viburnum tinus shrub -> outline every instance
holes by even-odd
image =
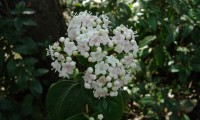
[[[62,37],[56,42],[48,47],[48,55],[50,55],[53,61],[51,64],[53,68],[63,80],[56,83],[51,86],[48,92],[46,100],[46,104],[48,112],[51,118],[55,120],[89,119],[92,120],[95,118],[100,120],[104,119],[111,120],[117,120],[121,119],[128,98],[127,93],[123,91],[123,87],[125,86],[133,79],[136,66],[134,59],[138,50],[137,44],[135,40],[136,34],[133,30],[129,29],[125,26],[121,25],[113,29],[109,25],[110,21],[106,15],[102,15],[98,17],[91,14],[85,11],[74,16],[68,24],[67,37]]]

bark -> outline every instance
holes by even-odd
[[[28,8],[34,9],[36,11],[34,15],[31,15],[31,17],[29,17],[37,23],[37,27],[32,27],[30,30],[29,28],[26,34],[31,37],[36,41],[40,41],[46,39],[50,36],[52,37],[53,41],[55,41],[57,40],[66,33],[66,26],[63,15],[61,7],[58,0],[29,0],[26,4]]]

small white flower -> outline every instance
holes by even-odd
[[[124,46],[120,45],[122,44],[117,44],[117,45],[114,50],[118,53],[122,53],[124,49]]]
[[[89,42],[89,46],[95,46],[99,47],[101,42],[101,40],[99,36],[97,35],[93,35],[95,36],[92,36]]]
[[[55,60],[55,61],[51,63],[51,66],[56,70],[54,71],[58,71],[59,72],[61,68],[61,64],[57,61],[59,60]]]
[[[70,56],[71,56],[73,52],[73,51],[77,50],[77,48],[74,43],[75,42],[65,42],[64,46],[65,44],[64,51]]]
[[[93,62],[99,61],[98,62],[103,60],[104,56],[105,58],[105,53],[104,55],[101,51],[97,51],[95,52],[91,52],[90,54]]]
[[[95,74],[97,75],[101,74],[105,75],[106,73],[107,68],[108,70],[109,65],[105,63],[103,62],[105,61],[101,61],[101,62],[95,65]]]
[[[49,45],[49,47],[47,55],[50,55],[53,61],[54,59],[54,52],[52,46]]]
[[[77,48],[78,50],[81,54],[81,55],[85,55],[83,54],[87,52],[91,49],[90,48],[87,44],[88,43],[81,43],[83,44],[78,44]]]
[[[99,114],[98,117],[99,120],[102,120],[103,119],[103,115],[101,114]]]
[[[62,71],[66,71],[68,74],[72,74],[73,72],[73,70],[75,66],[75,62],[71,61],[73,62],[70,62],[62,63]]]
[[[117,65],[115,64],[119,62],[118,58],[117,60],[113,55],[109,56],[106,56],[107,59],[106,60],[107,63],[109,63],[114,67]]]
[[[117,79],[119,74],[121,74],[119,73],[123,71],[118,67],[110,67],[108,68],[109,74],[109,75],[115,79]]]
[[[85,75],[83,77],[84,81],[88,83],[92,83],[92,81],[96,79],[96,76],[92,74],[88,71],[86,71]]]
[[[59,46],[59,42],[55,42],[52,47],[54,48],[52,49],[57,49]]]

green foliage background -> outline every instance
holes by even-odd
[[[135,78],[128,86],[127,90],[131,97],[129,103],[125,107],[122,119],[132,118],[155,119],[166,119],[168,116],[170,120],[176,120],[180,119],[185,120],[194,119],[199,117],[200,110],[198,109],[192,112],[193,108],[198,105],[200,89],[199,73],[200,71],[200,0],[138,0],[138,4],[133,0],[109,0],[99,3],[93,1],[87,2],[80,0],[61,0],[60,2],[64,11],[66,18],[72,17],[72,13],[76,13],[87,10],[95,14],[105,14],[109,16],[113,27],[123,24],[133,28],[133,30],[137,31],[139,36],[136,40],[139,46],[138,59],[137,63],[138,67]],[[6,12],[10,17],[0,15],[0,120],[18,120],[25,119],[44,120],[49,119],[44,103],[48,88],[54,81],[50,77],[54,74],[50,69],[50,60],[46,56],[46,49],[51,42],[51,39],[46,39],[41,42],[35,40],[24,34],[28,27],[32,27],[37,26],[37,23],[23,15],[23,11],[34,11],[25,7],[25,2],[21,1],[11,10]],[[175,97],[170,97],[169,92],[173,93]],[[78,117],[83,116],[78,114]]]

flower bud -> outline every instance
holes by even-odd
[[[112,89],[113,91],[117,91],[117,87],[113,86]]]
[[[92,79],[96,79],[97,78],[95,74],[94,76],[93,74]]]
[[[68,38],[64,39],[69,42],[71,40]]]
[[[93,68],[91,67],[90,67],[87,69],[89,73],[92,73],[93,72]]]
[[[116,96],[115,95],[115,94],[112,90],[110,93],[111,98],[112,97]]]
[[[130,42],[133,46],[135,44],[135,40],[131,40]]]
[[[125,60],[123,59],[119,60],[122,62],[120,63],[125,63]]]
[[[126,39],[129,40],[131,39],[131,35],[127,34],[129,35],[126,35]]]
[[[107,87],[110,88],[112,87],[112,83],[108,82],[110,83],[107,83]]]
[[[77,51],[73,51],[72,55],[73,53],[73,56],[75,56],[79,53]]]
[[[89,120],[96,120],[92,117],[89,117]]]
[[[109,42],[108,45],[109,47],[113,47],[114,46],[113,42]]]
[[[116,29],[114,29],[113,32],[114,35],[116,33]]]
[[[61,47],[60,46],[56,48],[57,51],[61,51]]]
[[[72,58],[70,57],[66,57],[66,61],[68,62],[72,61]]]
[[[103,91],[107,93],[108,92],[108,88],[107,87],[103,87]]]
[[[109,81],[107,82],[111,81],[112,78],[109,76],[107,76],[106,79],[106,81]]]
[[[89,57],[88,60],[89,62],[93,62],[93,58],[91,57]]]
[[[97,49],[98,52],[101,52],[102,50],[101,46],[100,48],[99,46]]]
[[[119,81],[114,81],[114,85],[118,86],[120,84]]]
[[[64,36],[63,38],[62,36],[59,40],[60,42],[64,42],[65,40]]]
[[[120,63],[119,61],[117,64],[118,67],[121,67],[122,65],[121,61]]]
[[[86,28],[85,27],[81,27],[81,31],[84,32],[86,31]]]
[[[55,52],[54,55],[55,57],[59,57],[60,55],[60,53],[59,52]]]
[[[87,52],[85,52],[83,56],[86,58],[90,57],[89,56],[89,53]]]
[[[73,61],[71,62],[70,63],[71,66],[75,66],[76,64],[77,63]]]
[[[97,23],[93,21],[92,23],[93,27],[96,27]]]
[[[109,53],[107,51],[103,51],[103,54],[106,55]]]
[[[90,89],[91,87],[92,86],[88,83],[85,83],[84,86],[86,89]]]
[[[101,114],[99,114],[97,118],[100,120],[104,119],[103,118],[103,115]]]

